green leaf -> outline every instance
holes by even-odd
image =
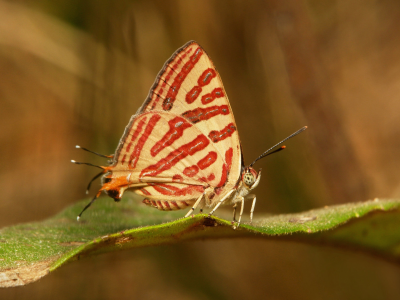
[[[254,221],[252,225],[242,224],[234,230],[231,222],[217,217],[210,217],[206,214],[200,214],[187,218],[182,218],[186,211],[164,212],[142,205],[137,198],[125,198],[119,203],[115,203],[108,198],[100,198],[83,216],[80,222],[76,222],[76,217],[87,201],[75,204],[54,217],[42,222],[23,224],[1,229],[0,234],[0,287],[6,287],[23,285],[34,281],[55,270],[66,263],[96,254],[130,248],[175,243],[187,240],[210,238],[256,236],[256,237],[280,239],[350,248],[378,255],[379,257],[397,262],[400,262],[400,200],[378,200],[327,207],[295,214],[260,217]],[[217,215],[223,214],[220,210]]]

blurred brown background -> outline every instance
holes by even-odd
[[[0,126],[1,156],[0,187],[2,194],[0,202],[0,226],[45,219],[84,197],[85,186],[96,170],[70,164],[69,159],[105,164],[103,160],[74,149],[76,143],[102,153],[113,153],[130,117],[142,103],[159,70],[174,51],[189,40],[196,40],[205,48],[219,70],[234,111],[247,164],[272,145],[304,125],[310,126],[307,131],[286,144],[287,150],[258,162],[256,168],[263,168],[262,184],[257,190],[258,199],[255,215],[297,212],[326,205],[380,198],[398,197],[400,193],[400,117],[400,2],[396,0],[336,0],[246,1],[242,0],[162,1],[31,0],[9,1],[0,0]],[[246,239],[241,240],[201,241],[180,245],[141,249],[101,256],[71,264],[35,283],[21,288],[0,290],[1,299],[352,299],[398,299],[400,295],[400,267],[371,257],[342,250],[278,242]]]

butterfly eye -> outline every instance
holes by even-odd
[[[255,180],[255,178],[253,174],[249,171],[247,172],[245,172],[243,176],[243,180],[246,185],[250,187],[254,184]]]

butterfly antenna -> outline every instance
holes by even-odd
[[[103,174],[106,172],[102,171],[101,172],[94,176],[90,181],[88,185],[86,190],[86,194],[89,194],[89,192],[92,182],[102,175]]]
[[[106,155],[100,154],[96,152],[90,150],[86,148],[82,147],[78,145],[74,146],[78,149],[82,149],[83,150],[99,156],[105,158],[112,158],[115,156],[113,155]]]
[[[96,165],[90,163],[78,162],[74,160],[71,160],[72,163],[80,165],[83,164],[81,165],[86,165],[95,167],[105,170],[105,167],[100,166]]]
[[[286,146],[283,146],[278,149],[274,150],[275,151],[269,152],[286,141],[291,138],[297,135],[307,129],[307,126],[305,126],[300,129],[284,139],[267,150],[251,163],[249,166],[252,167],[256,161],[260,160],[262,158],[271,154],[276,153],[286,148]]]
[[[88,203],[77,217],[77,221],[79,221],[81,217],[81,216],[85,210],[89,208],[96,199],[100,196],[101,192],[100,190],[89,203]]]

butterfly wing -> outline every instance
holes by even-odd
[[[196,199],[209,187],[214,190],[207,196],[216,201],[235,186],[240,176],[242,164],[240,142],[233,114],[220,77],[208,55],[197,43],[192,41],[177,50],[166,63],[158,75],[144,104],[131,119],[120,142],[115,155],[113,164],[109,168],[109,172],[104,180],[103,189],[119,199],[126,188],[133,188],[136,193],[146,196],[148,204],[159,208],[168,205],[168,201],[183,201],[187,203]]]

